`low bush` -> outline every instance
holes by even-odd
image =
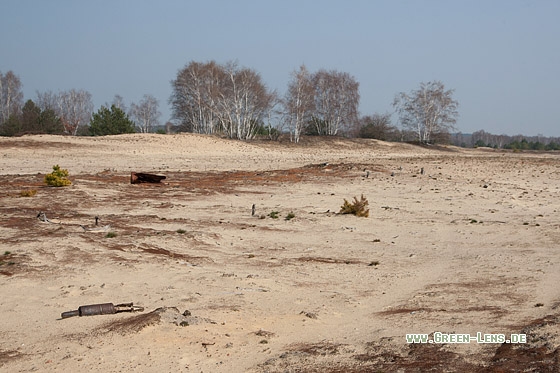
[[[21,191],[20,194],[21,197],[32,197],[36,195],[37,194],[37,190],[24,190],[26,191]]]
[[[68,170],[64,169],[61,169],[59,165],[55,165],[53,168],[53,172],[49,174],[45,175],[45,179],[44,180],[47,185],[55,187],[61,187],[71,185],[71,181],[67,178],[68,176]]]
[[[352,204],[345,199],[344,198],[344,203],[341,207],[340,214],[352,214],[359,217],[369,217],[368,200],[362,194],[360,201],[355,196]]]
[[[290,220],[294,218],[295,218],[295,214],[292,212],[290,212],[285,218],[285,220],[289,221]]]

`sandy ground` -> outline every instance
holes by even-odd
[[[0,139],[0,370],[8,372],[49,371],[162,372],[414,372],[437,371],[491,372],[524,371],[560,371],[560,154],[436,148],[362,140],[306,139],[303,144],[257,142],[247,143],[197,135],[136,135],[95,138],[36,136]],[[527,343],[407,344],[406,333],[422,333],[434,338],[438,333],[526,335]],[[115,304],[133,302],[145,311],[61,319],[61,313],[86,305],[111,302]],[[342,203],[362,195],[370,202],[368,218],[338,214]],[[56,163],[70,172],[71,187],[45,187],[43,179]],[[155,173],[167,176],[162,184],[129,184],[131,171]],[[80,227],[95,228],[95,215],[106,232],[96,232]],[[36,218],[42,210],[51,223]],[[34,190],[36,195],[25,198],[21,193]]]

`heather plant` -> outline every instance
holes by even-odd
[[[20,196],[23,197],[32,197],[36,195],[37,194],[37,190],[33,190],[35,189],[31,190],[25,190],[20,192]]]

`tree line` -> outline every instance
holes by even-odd
[[[160,114],[158,101],[152,95],[146,95],[137,103],[132,103],[128,111],[121,96],[116,95],[112,104],[103,104],[99,110],[95,113],[91,94],[84,90],[73,89],[56,93],[51,91],[43,92],[37,92],[35,100],[28,99],[24,102],[21,79],[13,72],[9,71],[5,74],[0,73],[0,136],[15,136],[25,134],[37,134],[37,133],[93,136],[140,132],[151,132],[159,123]]]
[[[231,138],[246,140],[264,136],[274,139],[285,133],[290,140],[298,143],[302,135],[339,136],[369,138],[387,141],[412,141],[424,143],[451,143],[458,146],[469,147],[487,146],[497,148],[551,150],[560,149],[560,138],[495,135],[481,130],[469,135],[453,132],[457,121],[459,103],[453,98],[454,90],[446,89],[441,81],[424,82],[409,92],[398,92],[392,101],[399,125],[391,124],[392,113],[374,113],[361,116],[358,109],[360,99],[359,84],[354,77],[345,72],[321,69],[311,73],[304,64],[292,72],[284,94],[269,90],[256,70],[240,66],[234,62],[220,64],[214,61],[204,62],[191,61],[178,71],[176,78],[171,81],[171,93],[169,101],[172,111],[172,121],[165,124],[176,131],[220,135]],[[125,133],[162,131],[158,99],[147,93],[138,103],[126,106],[122,97],[116,94],[111,103],[103,105],[95,113],[91,94],[84,90],[78,90],[37,92],[34,100],[24,101],[21,80],[12,70],[3,75],[0,70],[0,136],[14,136],[29,133],[38,133],[95,136]]]
[[[456,133],[451,136],[451,144],[462,147],[486,147],[498,149],[527,150],[560,150],[560,137],[549,137],[541,135],[533,136],[516,135],[512,136],[503,134],[499,135],[490,133],[483,130],[479,130],[469,134]]]
[[[402,130],[391,124],[391,114],[378,114],[360,116],[358,108],[360,99],[359,84],[354,77],[345,72],[321,69],[312,73],[303,65],[292,72],[284,96],[269,90],[263,82],[259,73],[252,69],[240,67],[234,62],[219,64],[214,61],[206,62],[192,61],[179,71],[176,79],[172,81],[172,92],[170,100],[174,120],[180,131],[210,134],[218,133],[231,138],[250,139],[260,135],[267,135],[272,139],[280,133],[288,133],[292,142],[299,142],[302,135],[363,137],[391,141],[418,141],[426,143],[447,140],[458,116],[458,102],[452,98],[454,90],[446,90],[442,82],[437,81],[421,84],[419,89],[397,95],[393,103],[400,120]]]

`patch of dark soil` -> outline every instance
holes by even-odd
[[[20,358],[24,355],[23,354],[16,350],[0,350],[0,367],[7,363]]]
[[[0,275],[7,276],[9,277],[18,274],[29,272],[35,270],[26,264],[30,261],[28,255],[16,254],[12,253],[9,251],[5,251],[4,253],[0,253]]]
[[[387,316],[403,314],[407,313],[408,314],[415,312],[433,312],[437,310],[433,310],[425,308],[395,308],[393,309],[387,310],[379,312],[376,314],[383,316]]]
[[[454,314],[460,313],[479,312],[490,312],[496,315],[502,315],[508,312],[508,311],[501,307],[493,306],[477,306],[475,307],[464,307],[441,309],[435,309],[423,307],[413,308],[396,308],[379,312],[376,314],[383,316],[400,315],[398,314],[412,313],[425,312],[429,313],[440,312],[450,312]]]
[[[520,334],[526,334],[527,343],[521,343],[517,344],[509,343],[504,343],[499,346],[491,360],[486,372],[560,372],[560,314],[548,315],[540,319],[534,320],[522,329]]]
[[[200,262],[209,259],[205,257],[198,257],[177,253],[173,252],[169,250],[154,246],[155,247],[137,247],[144,252],[156,255],[167,257],[173,259],[179,259],[184,260],[190,262]]]
[[[157,325],[163,323],[171,323],[178,327],[187,327],[191,325],[204,324],[217,324],[212,320],[192,315],[190,311],[187,310],[182,313],[175,307],[161,307],[150,312],[123,318],[118,320],[109,322],[99,327],[95,332],[99,334],[112,333],[117,333],[123,335],[138,333],[147,327],[153,325]]]
[[[215,193],[239,193],[238,186],[252,186],[271,185],[283,183],[295,183],[312,180],[325,176],[334,177],[355,176],[350,173],[367,169],[371,171],[386,172],[382,166],[367,164],[342,163],[338,164],[320,163],[292,169],[261,171],[234,171],[218,172],[214,171],[200,172],[171,172],[165,173],[166,179],[162,184],[138,184],[133,186],[135,192],[130,195],[123,193],[122,198],[126,200],[132,198],[136,200],[152,195],[156,189],[158,193],[171,193],[176,190],[182,193],[188,192],[194,194],[209,195]],[[129,184],[129,176],[117,175],[110,172],[104,172],[93,175],[80,175],[80,179],[111,184]]]
[[[290,260],[294,260],[300,262],[314,262],[318,263],[337,264],[367,264],[364,262],[359,260],[353,259],[339,259],[327,257],[298,257],[300,258],[288,259]]]
[[[504,343],[498,346],[489,344],[485,354],[462,355],[452,350],[453,345],[441,344],[401,344],[394,338],[382,338],[378,341],[366,343],[364,353],[352,353],[352,346],[341,345],[334,343],[305,343],[289,345],[284,353],[258,366],[256,372],[299,372],[304,373],[325,372],[329,373],[342,372],[356,373],[367,372],[452,372],[498,373],[513,372],[560,372],[560,314],[553,314],[530,322],[520,328],[519,334],[526,334],[527,343]],[[336,361],[328,361],[329,355],[336,355]]]
[[[35,175],[0,175],[0,183],[3,185],[2,190],[0,193],[0,197],[8,197],[6,196],[21,198],[34,198],[21,195],[21,191],[37,190],[35,191],[42,190],[48,189],[47,188],[44,182],[44,175],[37,174]]]
[[[161,322],[162,307],[155,310],[147,313],[146,313],[124,318],[119,320],[107,323],[99,328],[97,332],[106,333],[110,332],[125,335],[139,332],[148,326],[158,324]]]

